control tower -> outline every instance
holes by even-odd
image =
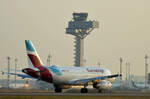
[[[73,13],[72,16],[73,14],[73,18],[70,22],[69,20],[68,27],[66,29],[66,34],[70,34],[75,36],[75,54],[74,52],[75,58],[74,56],[75,60],[74,62],[76,63],[73,65],[78,66],[83,66],[84,64],[84,38],[91,33],[91,32],[94,28],[98,28],[99,26],[99,25],[98,21],[92,21],[88,20],[90,21],[87,20],[88,14],[89,13]]]

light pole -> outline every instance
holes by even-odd
[[[49,54],[47,58],[47,65],[50,66],[51,57],[53,57]]]
[[[130,63],[128,63],[128,75],[129,83],[131,80],[131,74],[130,67]]]
[[[145,57],[145,88],[147,88],[147,84],[148,76],[148,62],[147,64],[148,55],[145,55],[144,59]]]
[[[130,67],[130,63],[128,63],[128,84],[130,88],[131,78],[131,74]]]
[[[126,86],[128,86],[128,63],[126,61]]]
[[[85,58],[84,61],[84,65],[86,65],[87,60]]]
[[[9,56],[7,57],[8,63],[8,69],[7,82],[7,86],[9,90],[10,77],[9,75],[10,71],[10,57]]]
[[[15,75],[16,73],[17,65],[18,59],[16,57],[15,62]],[[16,86],[16,74],[15,76],[15,88]]]
[[[120,75],[122,75],[122,64],[123,60],[121,56],[120,58]],[[122,76],[120,76],[120,87],[122,90]]]

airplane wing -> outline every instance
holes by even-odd
[[[17,73],[10,73],[1,71],[3,75],[4,74],[13,75],[17,75],[19,77],[24,78],[22,79],[27,78],[34,78],[28,75],[24,74],[19,73],[21,74]]]
[[[97,80],[104,80],[108,78],[112,78],[120,76],[123,76],[121,74],[119,75],[120,74],[117,74],[113,75],[103,76],[92,78],[80,79],[72,80],[66,83],[73,85],[81,84],[82,83],[87,84],[85,83],[91,82]]]

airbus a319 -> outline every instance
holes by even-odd
[[[84,66],[80,67],[74,66],[54,66],[56,65],[49,66],[45,66],[42,62],[38,54],[37,53],[35,48],[30,40],[25,40],[26,50],[27,50],[27,54],[29,66],[30,67],[22,69],[22,72],[26,74],[20,74],[10,73],[8,74],[16,75],[23,78],[33,78],[44,81],[48,83],[53,83],[55,90],[55,92],[59,93],[63,91],[61,90],[64,89],[71,88],[71,86],[83,86],[85,87],[81,88],[81,93],[87,93],[88,91],[87,86],[92,84],[93,88],[98,89],[99,92],[112,90],[111,89],[112,87],[112,82],[114,82],[116,76],[117,77],[122,75],[116,74],[112,75],[110,71],[110,70],[98,67],[90,66]]]

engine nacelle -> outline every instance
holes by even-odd
[[[112,86],[111,82],[107,81],[108,80],[104,80],[98,83],[93,83],[93,87],[100,90],[109,90],[113,87]]]
[[[54,85],[55,89],[56,88],[68,89],[72,87],[71,85]]]

